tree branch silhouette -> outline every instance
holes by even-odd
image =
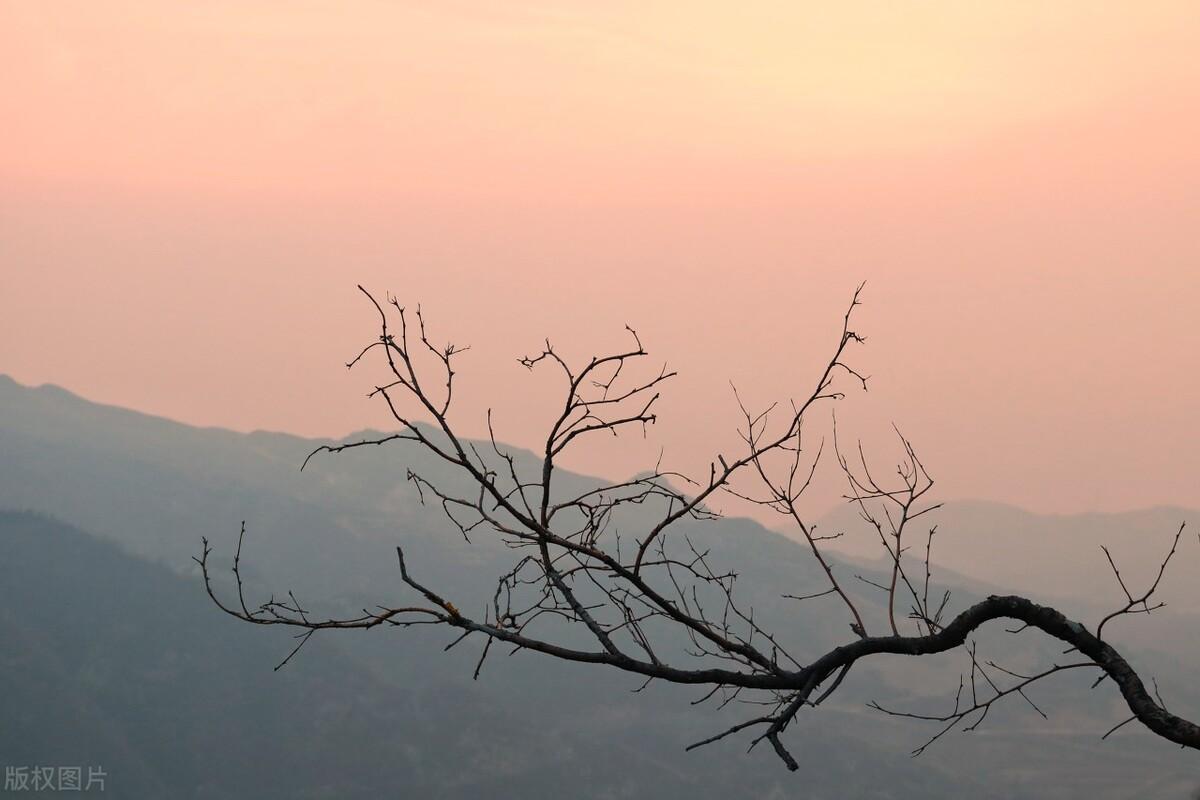
[[[420,307],[411,313],[392,296],[382,303],[360,286],[379,317],[379,335],[346,365],[351,369],[377,354],[387,371],[369,395],[385,404],[400,430],[377,438],[317,448],[301,468],[317,454],[408,441],[453,468],[469,491],[442,485],[410,469],[406,475],[423,502],[436,504],[465,539],[484,533],[497,537],[515,553],[512,568],[497,578],[492,601],[482,614],[471,615],[413,575],[402,548],[396,547],[400,580],[421,599],[417,605],[377,606],[345,618],[317,618],[290,594],[255,605],[247,600],[241,569],[244,523],[233,562],[237,600],[224,601],[214,587],[208,540],[197,559],[209,597],[222,611],[247,623],[297,628],[299,643],[280,666],[284,666],[317,631],[437,625],[459,632],[448,648],[475,634],[486,640],[474,673],[477,679],[494,642],[574,662],[601,664],[652,680],[707,687],[703,701],[720,696],[724,705],[748,692],[770,710],[688,746],[690,750],[748,731],[750,748],[766,740],[790,770],[799,768],[781,738],[797,715],[833,695],[856,663],[886,654],[928,656],[964,647],[972,665],[949,714],[920,714],[871,705],[882,713],[935,723],[940,727],[916,754],[959,725],[975,729],[996,703],[1019,696],[1045,716],[1024,691],[1031,685],[1067,671],[1087,670],[1113,682],[1135,719],[1157,735],[1185,747],[1200,748],[1200,727],[1168,711],[1122,655],[1100,637],[1106,624],[1118,617],[1158,609],[1154,594],[1184,532],[1180,527],[1152,585],[1140,595],[1129,590],[1114,561],[1107,557],[1127,602],[1090,630],[1056,610],[1020,596],[991,596],[948,618],[949,591],[930,601],[930,559],[936,527],[926,531],[922,576],[912,578],[905,557],[915,521],[939,506],[926,500],[935,483],[909,440],[896,429],[903,455],[892,484],[876,476],[861,443],[846,449],[834,424],[832,451],[848,488],[846,498],[875,532],[888,564],[886,583],[862,579],[885,594],[886,622],[877,634],[824,546],[839,535],[819,533],[801,506],[826,447],[806,441],[805,420],[844,397],[843,380],[865,389],[868,380],[848,362],[848,348],[866,341],[851,326],[862,288],[856,289],[828,358],[804,398],[754,414],[734,392],[742,414],[741,453],[715,455],[704,479],[695,480],[657,466],[647,474],[565,496],[554,482],[560,456],[594,436],[653,426],[661,390],[676,374],[664,366],[642,373],[648,354],[632,327],[629,348],[572,365],[547,341],[539,353],[519,360],[529,370],[552,368],[563,378],[561,409],[549,424],[536,474],[523,474],[516,458],[499,443],[488,414],[489,441],[484,445],[461,438],[450,421],[458,357],[468,348],[431,343]],[[715,567],[708,552],[669,535],[679,521],[714,519],[709,501],[724,493],[777,511],[794,526],[829,584],[820,592],[786,596],[800,602],[836,595],[854,638],[841,646],[806,656],[791,653],[735,597],[736,574]],[[998,619],[1014,620],[1066,645],[1082,658],[1025,675],[979,659],[970,637],[985,624]],[[655,520],[624,541],[614,520],[633,508],[657,512]],[[584,631],[587,645],[563,636],[547,619]],[[680,633],[687,646],[674,647]]]

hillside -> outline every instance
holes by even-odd
[[[7,764],[46,759],[46,752],[80,764],[103,756],[143,788],[128,796],[153,796],[169,785],[173,796],[318,797],[392,796],[400,785],[424,796],[523,796],[551,794],[688,797],[1073,797],[1184,796],[1194,782],[1191,758],[1130,727],[1116,742],[1099,743],[1098,734],[1122,717],[1112,696],[1066,680],[1040,690],[1052,715],[1048,724],[1018,705],[996,713],[980,733],[953,737],[915,762],[906,756],[925,730],[865,711],[867,699],[934,709],[951,701],[962,659],[882,662],[854,673],[837,702],[801,719],[793,735],[804,778],[788,775],[761,749],[746,757],[739,740],[689,755],[682,746],[730,724],[746,711],[689,706],[696,693],[658,686],[635,696],[630,676],[524,655],[491,660],[479,683],[469,681],[477,651],[465,646],[444,654],[445,632],[409,631],[319,638],[282,671],[272,672],[292,640],[233,622],[207,604],[190,560],[207,534],[228,559],[240,519],[248,519],[247,578],[253,596],[296,587],[307,604],[335,611],[398,596],[392,548],[401,541],[426,578],[474,604],[489,593],[493,576],[511,557],[503,547],[467,544],[418,503],[403,479],[406,467],[437,469],[401,448],[374,448],[318,461],[302,474],[296,467],[318,442],[285,435],[204,430],[92,403],[52,387],[30,389],[0,378],[0,506],[55,515],[97,537],[33,514],[3,514],[4,636],[21,644],[4,664],[16,707],[0,755]],[[743,573],[740,597],[802,654],[846,640],[846,620],[818,605],[803,613],[781,595],[819,589],[820,575],[803,548],[744,519],[685,528],[715,561]],[[1156,633],[1135,661],[1154,670],[1171,702],[1200,706],[1189,682],[1190,647]],[[1054,655],[1036,640],[997,633],[983,637],[1020,667]],[[955,577],[955,608],[987,589]],[[77,738],[55,738],[76,706],[84,710]],[[877,620],[883,611],[868,591],[861,600]],[[220,777],[205,773],[214,762],[235,764]],[[271,795],[280,774],[295,780]],[[858,564],[837,567],[871,576]]]

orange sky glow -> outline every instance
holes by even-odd
[[[648,467],[664,448],[664,466],[702,475],[716,452],[735,452],[737,413],[728,382],[754,407],[802,395],[816,378],[855,285],[867,281],[856,326],[869,340],[853,357],[872,382],[841,405],[838,422],[890,457],[892,420],[913,439],[946,498],[983,497],[1042,511],[1119,510],[1159,503],[1200,506],[1200,3],[849,3],[279,2],[260,0],[0,3],[0,374],[197,424],[334,436],[389,421],[364,395],[379,374],[342,367],[373,334],[373,317],[355,284],[423,304],[434,337],[472,346],[461,362],[461,429],[482,436],[492,406],[501,438],[534,448],[558,397],[515,362],[548,336],[576,359],[624,344],[623,325],[635,326],[655,358],[680,371],[648,440],[609,441],[567,460],[568,467],[619,477]]]

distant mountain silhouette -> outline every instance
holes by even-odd
[[[1065,680],[1041,691],[1052,715],[1048,724],[1017,703],[996,712],[982,731],[945,740],[915,763],[906,754],[928,731],[865,710],[866,699],[937,709],[951,703],[963,659],[896,660],[855,671],[837,702],[798,719],[794,746],[803,777],[787,774],[761,749],[745,757],[741,740],[689,755],[682,749],[748,712],[689,706],[696,693],[655,685],[640,695],[631,676],[525,654],[490,661],[478,684],[469,679],[479,651],[469,642],[445,654],[446,634],[417,629],[318,638],[278,674],[270,670],[294,644],[285,634],[245,626],[222,615],[204,597],[191,558],[208,535],[226,567],[241,519],[249,522],[245,561],[251,597],[293,588],[306,605],[334,613],[400,597],[393,548],[402,541],[414,570],[470,605],[483,602],[511,552],[486,540],[470,545],[419,502],[404,478],[409,466],[443,482],[454,480],[441,466],[400,444],[317,459],[301,474],[298,465],[325,440],[197,428],[84,400],[56,387],[28,388],[0,375],[0,506],[38,513],[0,513],[0,628],[6,726],[0,727],[0,763],[104,763],[113,797],[330,797],[735,797],[1184,797],[1194,781],[1193,759],[1128,726],[1115,743],[1096,740],[1122,713],[1111,693]],[[715,563],[739,570],[740,597],[800,655],[848,640],[847,622],[832,604],[798,606],[780,595],[820,589],[822,577],[804,548],[746,519],[684,526]],[[1138,620],[1134,661],[1155,671],[1169,703],[1200,707],[1200,694],[1188,683],[1198,657],[1193,646]],[[998,630],[983,638],[1020,668],[1057,653],[1028,635],[1013,637]],[[958,609],[989,587],[947,572]],[[883,618],[874,589],[850,579],[870,616]],[[835,565],[842,574],[878,578],[868,565],[851,561]],[[956,571],[1001,583],[996,577],[949,562]],[[563,475],[566,486],[587,486],[593,478]],[[1195,619],[1170,617],[1183,631],[1195,630]],[[980,510],[979,531],[992,519]],[[946,550],[955,535],[946,522]]]

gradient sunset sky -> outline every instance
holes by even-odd
[[[473,346],[461,361],[461,429],[480,436],[491,405],[501,438],[533,448],[558,398],[515,362],[549,337],[577,359],[624,344],[623,325],[633,325],[655,357],[680,371],[649,440],[581,452],[566,465],[616,477],[647,468],[665,447],[664,466],[702,474],[715,452],[734,453],[737,416],[729,382],[755,407],[803,394],[817,377],[855,285],[867,281],[856,326],[869,340],[852,357],[872,383],[841,406],[839,423],[889,454],[886,426],[895,420],[915,442],[946,498],[981,497],[1059,513],[1200,502],[1200,3],[1044,3],[356,2],[0,1],[0,370],[25,384],[56,383],[87,397],[198,424],[335,436],[389,421],[364,395],[380,374],[342,366],[375,332],[357,283],[424,306],[434,338]]]

